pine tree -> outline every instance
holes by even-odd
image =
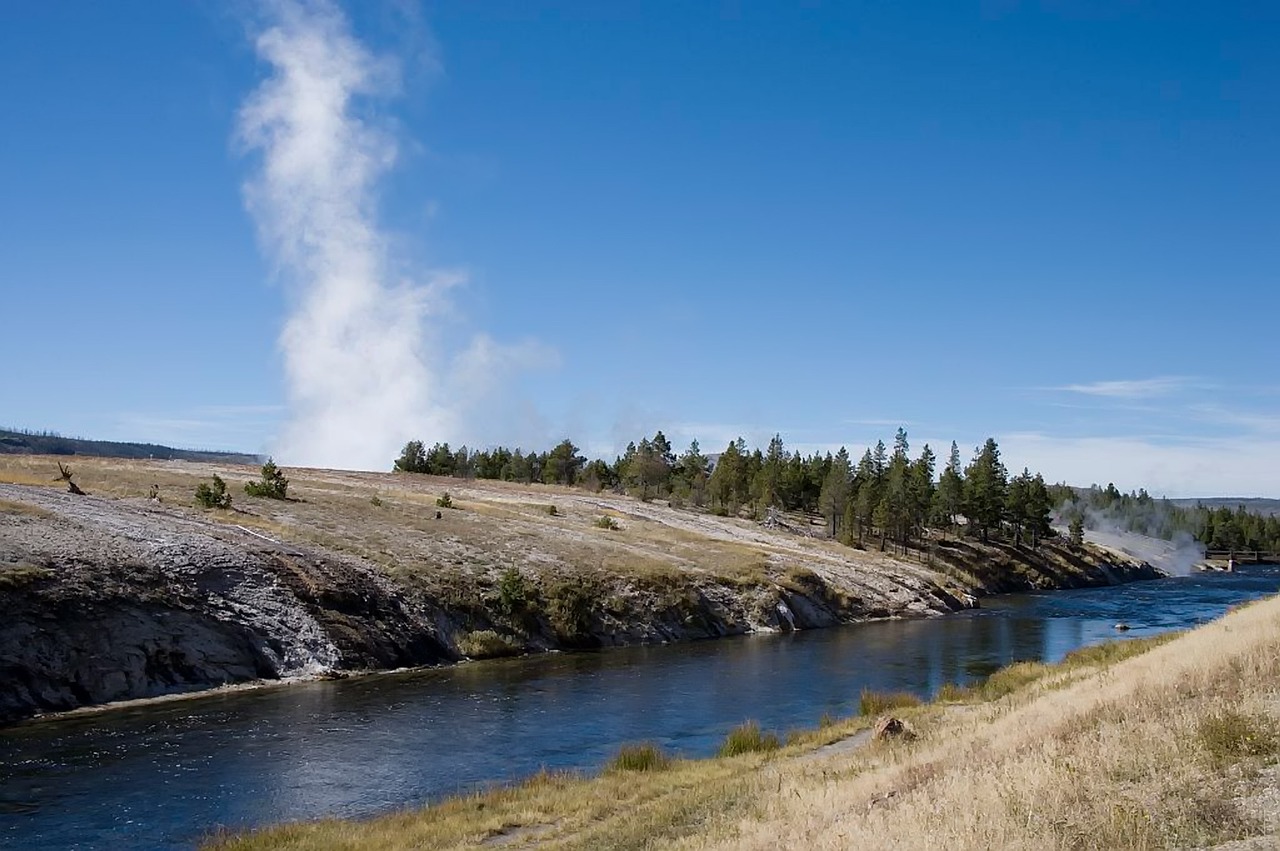
[[[1023,472],[1012,479],[1007,490],[1005,504],[1005,515],[1014,528],[1014,540],[1015,546],[1021,546],[1023,529],[1027,524],[1029,513],[1031,475],[1025,467]]]
[[[882,549],[886,531],[896,543],[905,547],[911,514],[911,494],[910,463],[907,453],[909,447],[905,431],[899,427],[895,440],[893,453],[890,458],[885,476],[885,489],[882,498],[884,505],[883,516],[887,529],[882,527]]]
[[[920,456],[910,470],[911,534],[921,533],[929,522],[929,516],[933,502],[935,489],[934,476],[936,457],[927,443],[923,448]]]
[[[1077,512],[1072,516],[1069,527],[1069,543],[1072,548],[1078,549],[1083,546],[1084,538],[1084,526],[1083,515]]]
[[[272,458],[268,458],[261,468],[261,477],[259,481],[249,482],[244,485],[245,492],[250,496],[281,500],[287,499],[288,480],[274,462]]]
[[[695,506],[701,507],[705,504],[708,478],[708,459],[701,453],[698,441],[695,439],[677,461],[675,476],[679,480],[682,491],[686,491]]]
[[[425,449],[423,442],[419,440],[410,440],[404,447],[400,456],[395,460],[393,469],[398,472],[419,473],[425,473],[427,468]]]
[[[586,458],[578,454],[579,449],[567,437],[548,453],[547,462],[542,472],[542,479],[545,483],[554,484],[571,485],[575,483],[583,466],[586,462]]]
[[[779,434],[775,434],[762,458],[760,469],[753,483],[753,492],[761,512],[765,509],[783,504],[783,479],[789,459]]]
[[[858,527],[858,539],[860,544],[865,544],[866,535],[873,529],[875,510],[880,500],[880,484],[875,471],[875,463],[871,451],[867,450],[860,460],[855,478],[857,482],[855,501],[856,507],[855,511]]]
[[[1032,547],[1037,548],[1041,538],[1048,536],[1052,533],[1050,518],[1052,504],[1049,492],[1042,475],[1037,473],[1031,481],[1026,516],[1027,527],[1032,537]]]
[[[805,507],[806,475],[807,477],[806,463],[799,452],[791,453],[782,475],[782,480],[780,485],[782,502],[785,508],[792,510],[801,510]]]
[[[838,536],[840,524],[844,517],[852,477],[847,449],[841,447],[834,457],[819,497],[819,509],[827,521],[828,537],[834,538]]]
[[[960,453],[957,445],[953,440],[947,464],[940,477],[937,489],[937,500],[938,512],[946,527],[954,531],[956,516],[962,511],[964,487]]]
[[[744,460],[735,442],[731,442],[719,457],[708,481],[708,487],[713,506],[720,514],[736,514],[741,503],[735,502],[735,485],[740,476]]]
[[[998,445],[993,438],[988,438],[982,447],[975,451],[975,455],[965,472],[964,514],[971,524],[977,528],[984,543],[988,541],[991,530],[998,530],[1003,519],[1008,479],[1006,470],[1000,460]]]

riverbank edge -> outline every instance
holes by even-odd
[[[1117,584],[1162,576],[1152,566],[1092,547],[1074,550],[1046,540],[1039,549],[953,538],[933,540],[930,553],[909,558],[864,551],[877,567],[858,573],[859,550],[848,550],[853,573],[839,574],[763,561],[740,577],[693,571],[585,573],[586,586],[529,570],[508,572],[520,583],[510,605],[502,582],[463,596],[434,594],[400,575],[313,545],[276,540],[203,514],[113,498],[73,497],[41,487],[7,484],[0,493],[16,511],[7,522],[24,524],[39,538],[61,526],[68,540],[56,560],[47,556],[25,563],[17,550],[17,582],[0,583],[0,600],[11,617],[0,628],[0,671],[10,688],[0,690],[0,724],[11,724],[162,699],[185,699],[235,688],[259,688],[320,679],[399,671],[499,656],[696,640],[944,614],[976,606],[979,595]],[[139,557],[97,555],[78,536],[100,528],[98,548],[107,554],[117,541],[171,540]],[[172,544],[197,539],[204,551]],[[830,542],[814,541],[815,555]]]
[[[0,729],[11,729],[23,726],[174,703],[217,698],[241,693],[288,688],[311,683],[411,674],[415,672],[466,665],[484,664],[514,657],[504,656],[463,657],[455,661],[427,665],[353,670],[330,670],[301,675],[272,678],[261,678],[239,682],[197,687],[184,691],[84,705],[70,709],[34,714],[0,724]],[[657,645],[678,644],[700,641],[713,641],[757,635],[777,635],[810,629],[832,629],[867,623],[949,616],[979,605],[975,599],[974,604],[943,613],[927,613],[841,621],[827,625],[788,629],[772,627],[757,627],[744,632],[712,636],[651,642]],[[1165,574],[1151,575],[1140,567],[1137,572],[1122,569],[1120,580],[1047,589],[1025,589],[987,594],[987,599],[1035,591],[1052,593],[1062,591],[1168,578]],[[528,650],[514,655],[526,657],[552,653],[606,652],[630,646],[642,646],[646,641],[631,645],[621,644],[588,649],[554,648]],[[1108,570],[1115,570],[1117,565],[1107,565]]]
[[[870,703],[887,707],[913,731],[909,736],[873,739],[868,730],[880,719],[865,714],[787,735],[786,744],[740,755],[658,761],[655,770],[627,771],[620,757],[597,774],[543,772],[517,782],[363,820],[329,819],[272,826],[252,831],[212,835],[200,846],[205,851],[278,851],[285,848],[347,849],[448,848],[552,842],[558,847],[588,847],[605,835],[613,848],[645,848],[654,838],[679,841],[684,848],[736,847],[743,822],[806,789],[878,772],[918,775],[916,784],[927,782],[938,772],[929,747],[976,729],[1015,724],[1017,715],[1056,714],[1057,739],[1088,735],[1110,712],[1097,693],[1125,700],[1172,670],[1181,675],[1169,694],[1190,701],[1231,688],[1222,679],[1247,680],[1251,674],[1236,647],[1207,659],[1207,671],[1187,662],[1188,651],[1221,646],[1221,637],[1231,634],[1236,646],[1263,646],[1266,665],[1280,667],[1275,650],[1280,641],[1280,594],[1236,607],[1220,618],[1190,630],[1134,639],[1117,639],[1075,650],[1059,663],[1014,663],[968,689],[944,686],[932,701],[917,704],[895,695],[872,695]],[[1243,782],[1260,778],[1275,785],[1277,774],[1262,774],[1280,755],[1280,724],[1273,713],[1235,739],[1201,723],[1198,741],[1221,793],[1204,817],[1249,797]],[[1249,817],[1201,826],[1216,842],[1272,834],[1280,825],[1280,813]],[[911,789],[890,788],[866,802],[866,812],[895,808]],[[1210,712],[1204,719],[1240,723],[1234,707]],[[1162,716],[1136,719],[1138,724],[1157,723],[1180,708],[1165,703]],[[1070,701],[1082,693],[1091,699],[1086,711],[1072,713]],[[784,835],[775,823],[755,838]],[[815,834],[795,827],[788,835],[815,839]],[[840,808],[856,815],[852,802],[840,798]],[[1252,709],[1252,695],[1241,695],[1241,708]],[[1118,795],[1111,807],[1125,807],[1128,796]]]

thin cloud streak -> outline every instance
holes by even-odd
[[[1134,380],[1114,380],[1061,386],[1048,389],[1097,397],[1116,399],[1147,399],[1170,395],[1193,386],[1194,380],[1187,377],[1171,376]]]

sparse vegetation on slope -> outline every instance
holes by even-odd
[[[75,472],[93,497],[68,497],[51,479],[52,459],[0,455],[0,499],[25,508],[0,512],[13,559],[54,568],[50,578],[5,591],[3,600],[17,657],[42,673],[34,688],[0,688],[0,720],[97,702],[301,672],[402,666],[519,652],[717,637],[754,631],[804,629],[874,618],[938,614],[974,605],[974,596],[991,591],[1079,586],[1154,575],[1149,570],[1086,548],[1076,553],[1051,540],[1036,546],[947,538],[906,556],[852,548],[826,538],[822,516],[779,512],[763,523],[566,486],[448,480],[452,511],[437,508],[443,482],[429,476],[292,470],[286,499],[248,499],[226,512],[151,499],[152,493],[191,493],[203,483],[214,506],[247,483],[278,478],[257,467],[80,459]],[[46,650],[20,641],[25,624],[39,624],[43,613],[67,604],[94,612],[81,626],[112,636],[111,645],[88,657],[68,632]],[[219,645],[218,665],[205,665],[207,648],[191,644],[196,633]],[[86,666],[102,674],[90,688],[77,678]],[[124,681],[106,676],[109,667],[133,665]],[[291,612],[289,624],[257,612]],[[252,651],[252,647],[291,647],[285,654]],[[618,526],[607,531],[595,527],[602,516]],[[163,626],[173,616],[185,625],[177,631]]]

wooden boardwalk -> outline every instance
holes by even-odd
[[[1205,559],[1209,561],[1226,561],[1233,558],[1237,564],[1280,564],[1280,553],[1273,551],[1247,550],[1206,550]]]

